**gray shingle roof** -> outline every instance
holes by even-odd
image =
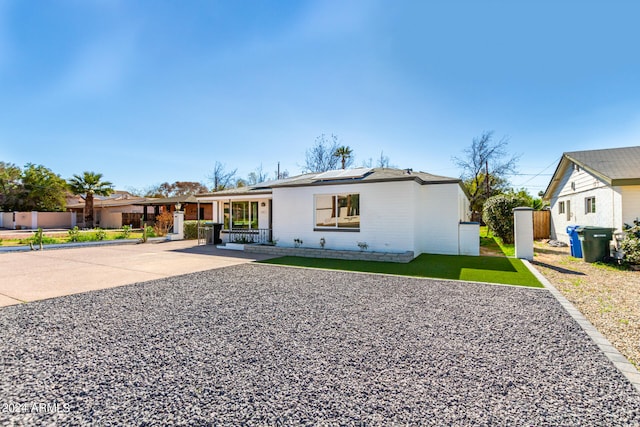
[[[640,185],[640,146],[568,152],[564,152],[556,169],[544,194],[543,199],[549,200],[559,183],[562,175],[571,164],[576,164],[586,171],[598,177],[611,186]]]
[[[350,183],[354,183],[361,182],[365,183],[389,181],[412,180],[421,184],[452,183],[460,182],[460,179],[434,175],[424,172],[416,172],[404,169],[384,168],[373,168],[363,175],[355,178],[319,180],[316,176],[319,174],[308,174],[293,181],[285,182],[276,182],[271,185],[272,188],[279,187],[305,186]]]
[[[630,147],[582,151],[571,152],[563,153],[569,160],[609,181],[624,180],[635,180],[640,179],[640,146]],[[616,184],[621,186],[621,183]]]
[[[336,179],[318,180],[318,173],[308,173],[284,179],[260,183],[253,186],[239,188],[204,194],[198,194],[199,197],[206,196],[212,196],[246,194],[259,194],[262,192],[268,192],[273,188],[285,187],[314,186],[356,183],[368,183],[409,180],[413,180],[420,184],[462,183],[460,179],[430,174],[425,172],[415,172],[411,170],[388,168],[375,168],[369,169],[362,175],[355,177],[340,179]]]

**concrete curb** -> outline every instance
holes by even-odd
[[[117,240],[110,240],[86,242],[55,244],[44,245],[43,250],[60,249],[76,248],[98,246],[106,246],[115,245],[134,244],[141,243],[140,239],[121,239]],[[26,245],[20,246],[10,246],[4,247],[0,246],[0,253],[19,252],[27,252],[31,251],[30,246]],[[159,237],[157,238],[149,238],[146,243],[155,243],[167,241],[166,237]],[[36,246],[34,245],[34,251],[41,250]]]
[[[551,293],[561,305],[589,336],[619,371],[627,378],[636,389],[640,392],[640,372],[593,326],[573,304],[569,301],[528,261],[523,258],[523,262],[536,277]]]

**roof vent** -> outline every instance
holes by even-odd
[[[411,168],[407,168],[406,170],[405,168],[405,174],[410,175],[411,175],[413,170]]]

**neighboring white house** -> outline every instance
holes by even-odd
[[[570,225],[587,225],[613,228],[620,231],[625,223],[630,224],[640,217],[640,146],[631,147],[571,152],[564,153],[546,190],[543,199],[550,202],[551,216],[551,238],[569,243],[566,227]]]
[[[460,223],[468,220],[469,202],[460,180],[411,170],[380,168],[358,168],[301,175],[242,188],[197,195],[199,203],[213,203],[214,222],[223,223],[222,237],[225,242],[236,233],[244,234],[250,232],[263,237],[259,240],[274,240],[281,247],[292,247],[301,241],[301,247],[320,248],[322,239],[326,249],[359,250],[358,244],[366,244],[368,250],[378,252],[400,252],[412,251],[415,257],[422,253],[460,254],[459,233]]]

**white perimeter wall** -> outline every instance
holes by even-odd
[[[466,199],[458,184],[420,185],[413,181],[370,183],[305,187],[273,188],[273,230],[279,246],[292,247],[295,239],[303,239],[303,247],[320,248],[320,238],[326,239],[325,249],[359,250],[357,242],[366,242],[370,251],[389,252],[413,251],[416,256],[423,252],[447,254],[458,254],[458,225],[460,220],[464,220],[466,206],[460,206]],[[324,230],[315,232],[314,194],[347,194],[356,193],[360,195],[360,217],[361,227],[359,232]]]
[[[71,228],[75,223],[75,213],[69,212],[1,212],[2,221],[0,221],[0,227],[5,228],[13,229],[18,226],[23,229],[33,229],[39,227],[44,229],[61,228]],[[15,215],[15,224],[14,221],[14,213]]]

